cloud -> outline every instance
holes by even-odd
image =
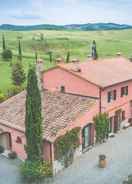
[[[26,0],[22,1],[14,0],[5,0],[1,2],[0,11],[0,23],[24,24],[38,24],[42,23],[61,24],[79,23],[98,22],[108,22],[127,23],[132,24],[132,21],[130,16],[131,14],[132,5],[131,0],[116,0],[112,1],[108,0],[100,0],[102,1],[96,0]]]
[[[23,14],[25,15],[12,15],[11,18],[18,19],[19,20],[28,19],[33,20],[37,20],[41,18],[39,15],[27,14]]]

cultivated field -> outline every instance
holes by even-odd
[[[53,59],[60,57],[66,58],[67,51],[70,51],[71,55],[71,58],[78,58],[82,61],[86,59],[90,53],[91,44],[92,40],[96,40],[97,44],[97,48],[99,57],[108,57],[115,56],[117,52],[121,52],[124,56],[131,57],[132,55],[132,30],[123,30],[121,31],[89,31],[85,32],[81,31],[33,31],[17,32],[13,31],[5,32],[6,43],[8,48],[12,50],[14,55],[13,62],[17,59],[18,37],[22,38],[21,43],[22,41],[23,55],[23,63],[26,73],[30,64],[34,63],[35,59],[35,51],[37,51],[40,57],[45,60],[45,69],[46,69],[55,65],[55,63],[49,63],[49,56],[46,52],[53,51]],[[0,91],[6,93],[7,89],[9,89],[11,85],[11,63],[0,60]],[[40,41],[40,33],[43,33],[44,39]],[[2,51],[2,40],[0,39],[0,51]],[[0,31],[0,37],[1,39],[3,31]]]

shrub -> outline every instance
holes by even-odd
[[[0,145],[0,154],[4,152],[4,150],[5,150],[3,146]]]
[[[124,184],[132,184],[132,175],[129,175],[127,179],[122,183]]]
[[[12,86],[8,91],[8,97],[14,96],[15,95],[21,92],[22,90],[23,92],[23,87],[19,86]]]
[[[36,160],[36,162],[26,161],[26,162],[22,164],[20,169],[21,171],[21,173],[24,179],[30,182],[32,181],[41,180],[45,178],[45,177],[49,177],[52,176],[52,169],[51,165],[47,162],[46,161],[40,162],[42,161],[37,162]]]
[[[11,159],[16,159],[17,157],[17,153],[13,151],[13,152],[8,153],[8,157]]]
[[[2,56],[4,60],[11,60],[13,56],[12,51],[8,49],[7,49],[2,52]]]
[[[22,63],[21,62],[17,62],[13,64],[12,69],[12,80],[14,85],[21,86],[24,82],[26,78]]]
[[[75,128],[69,131],[64,135],[60,137],[59,136],[55,143],[55,156],[57,160],[61,161],[61,163],[65,166],[63,167],[67,167],[71,164],[72,164],[74,156],[75,149],[79,146],[79,137],[80,127],[76,127],[78,128]]]
[[[1,92],[0,93],[0,103],[6,100],[6,96]]]
[[[95,124],[96,134],[96,142],[98,143],[102,143],[108,138],[109,128],[109,122],[108,115],[105,113],[100,113],[94,117],[93,120]]]

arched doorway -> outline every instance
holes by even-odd
[[[6,151],[7,150],[11,150],[11,137],[10,133],[6,132],[2,133],[0,135],[0,145],[4,147]]]

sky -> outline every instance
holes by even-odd
[[[132,0],[0,0],[0,24],[7,24],[24,25],[47,24],[56,24],[60,25],[69,24],[77,24],[101,22],[113,22],[123,24],[131,24],[132,26],[132,20],[131,16],[132,12]]]

